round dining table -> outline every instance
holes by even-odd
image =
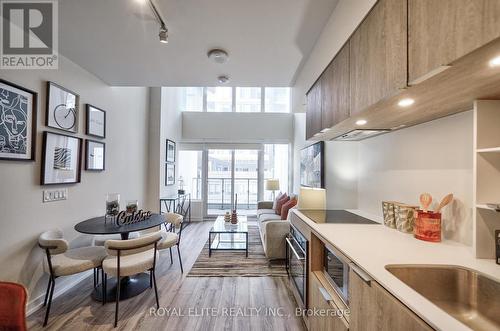
[[[129,224],[118,224],[112,219],[104,217],[106,216],[97,217],[83,221],[75,225],[74,229],[78,232],[85,234],[100,235],[120,234],[122,240],[128,240],[131,232],[141,231],[160,226],[165,222],[164,217],[158,214],[152,214],[150,217],[144,220]],[[146,273],[141,273],[136,275],[122,278],[120,282],[120,301],[126,299],[133,297],[141,293],[150,287],[150,276]],[[112,278],[107,280],[106,302],[112,302],[116,300],[116,289],[117,283],[116,278]],[[97,301],[103,301],[102,286],[97,286],[92,293],[92,298]]]

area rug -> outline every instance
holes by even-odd
[[[284,260],[280,260],[270,261],[266,258],[260,238],[258,226],[254,225],[248,225],[249,237],[249,244],[248,258],[245,258],[245,251],[212,251],[212,256],[209,258],[209,253],[208,240],[189,273],[187,277],[262,277],[266,276],[277,277],[283,277],[287,276]]]

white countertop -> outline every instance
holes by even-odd
[[[386,264],[440,264],[461,266],[474,269],[500,281],[500,266],[496,264],[494,260],[476,259],[473,255],[472,248],[453,241],[446,241],[439,243],[431,243],[415,239],[412,234],[406,234],[382,225],[344,224],[317,224],[306,217],[298,210],[294,210],[310,227],[328,242],[340,250],[343,254],[369,274],[372,278],[402,302],[430,325],[439,330],[472,330],[439,308],[430,301],[409,287],[385,269]],[[347,210],[380,223],[382,219],[354,210]]]

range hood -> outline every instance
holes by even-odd
[[[390,132],[390,130],[380,129],[357,129],[332,139],[330,140],[335,141],[358,141],[373,137],[379,135],[389,132]]]

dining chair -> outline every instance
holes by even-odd
[[[54,229],[45,232],[40,235],[38,241],[39,247],[45,251],[46,255],[43,265],[45,272],[49,273],[49,280],[45,296],[44,303],[46,310],[43,326],[47,325],[49,315],[55,286],[55,279],[61,276],[67,276],[76,274],[93,269],[100,268],[104,259],[107,255],[104,247],[89,246],[69,249],[69,244],[63,237],[62,231],[58,229]],[[94,276],[94,286],[96,285]]]
[[[160,231],[145,235],[135,239],[125,240],[110,240],[106,241],[105,246],[108,256],[104,260],[102,264],[102,287],[103,293],[106,293],[107,283],[107,276],[110,275],[117,278],[115,316],[114,327],[117,327],[120,296],[120,282],[122,277],[130,276],[149,271],[150,275],[150,280],[154,285],[157,309],[159,306],[158,292],[156,282],[155,271],[157,256],[157,246],[162,237]],[[103,304],[106,304],[106,297],[103,295]]]
[[[6,282],[0,282],[0,330],[10,330],[23,331],[27,330],[26,323],[26,310],[27,292],[24,286],[18,283]]]
[[[94,245],[96,246],[100,246],[104,247],[106,241],[111,240],[121,240],[121,235],[119,234],[112,234],[108,235],[98,235],[94,236]],[[140,236],[138,232],[131,232],[129,235],[129,239],[135,239],[139,237]]]
[[[164,225],[166,229],[161,231],[162,238],[158,244],[158,249],[161,250],[170,249],[170,254],[171,264],[173,264],[172,249],[173,246],[177,246],[177,250],[178,254],[181,271],[183,274],[183,268],[180,249],[180,244],[181,236],[183,228],[183,216],[179,214],[170,212],[163,214],[165,221]],[[176,228],[179,228],[178,232],[176,234]]]

